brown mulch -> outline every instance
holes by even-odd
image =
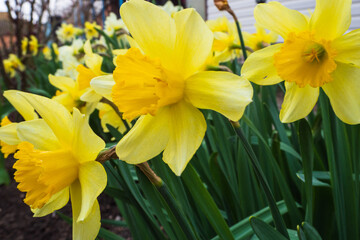
[[[54,213],[44,217],[38,218],[33,218],[30,209],[23,201],[25,194],[21,192],[16,188],[17,184],[13,179],[14,170],[12,168],[12,164],[14,160],[11,157],[6,160],[6,167],[12,178],[11,182],[8,186],[0,185],[0,239],[5,240],[31,240],[35,239],[42,240],[65,240],[72,239],[71,226]],[[101,213],[102,219],[123,220],[119,212],[113,199],[102,193],[98,199],[100,204]],[[126,239],[131,239],[130,231],[126,227],[108,226],[102,226],[105,228],[117,234]],[[59,211],[71,217],[71,207],[69,202],[64,208]]]

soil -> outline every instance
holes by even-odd
[[[12,179],[10,184],[6,186],[1,184],[0,189],[0,239],[5,240],[32,240],[36,239],[41,240],[68,240],[72,239],[71,225],[66,222],[54,213],[50,214],[47,216],[39,218],[34,218],[30,209],[23,201],[25,194],[21,192],[16,188],[17,184],[13,178],[14,169],[11,168],[14,161],[10,155],[6,162],[6,167]],[[98,199],[100,206],[102,219],[123,220],[117,208],[113,199],[102,193]],[[128,240],[132,239],[130,232],[127,228],[114,226],[101,226]],[[71,217],[71,207],[69,202],[64,208],[59,211]]]

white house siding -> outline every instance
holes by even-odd
[[[256,31],[254,26],[255,20],[253,16],[253,11],[256,4],[256,0],[228,0],[229,4],[232,8],[236,14],[241,24],[243,30],[252,33]],[[306,14],[313,11],[315,6],[316,0],[277,0],[281,3],[288,8],[300,11],[302,13]],[[350,30],[356,29],[360,28],[360,0],[352,0],[352,20]],[[206,10],[207,8],[207,19],[214,19],[218,17],[223,15],[227,16],[231,20],[232,20],[231,16],[225,12],[220,12],[214,5],[213,0],[207,0]]]

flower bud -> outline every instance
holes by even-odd
[[[228,11],[230,8],[230,7],[227,0],[214,0],[214,3],[217,8],[221,11],[224,10]]]

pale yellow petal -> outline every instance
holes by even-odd
[[[187,164],[191,159],[201,144],[205,134],[206,128],[206,122],[202,113],[190,104],[183,101],[169,106],[169,114],[167,118],[171,125],[170,130],[170,138],[168,144],[167,144],[163,154],[163,161],[168,164],[171,169],[176,175],[180,176]]]
[[[18,95],[23,97],[28,103],[30,103],[45,121],[52,130],[57,137],[60,142],[64,145],[68,145],[71,143],[73,136],[73,132],[74,128],[71,114],[64,106],[52,100],[45,97],[40,96],[23,92],[18,92]]]
[[[92,79],[90,83],[91,86],[95,91],[97,93],[111,101],[112,101],[112,99],[111,95],[112,89],[115,84],[115,82],[112,74],[108,75],[105,75],[97,77]]]
[[[49,81],[52,85],[61,90],[64,92],[70,92],[74,91],[74,89],[76,85],[75,80],[72,79],[68,77],[60,76],[55,76],[50,74],[49,77]]]
[[[77,219],[77,221],[82,221],[88,217],[97,198],[100,194],[105,188],[107,183],[107,175],[103,166],[99,162],[95,161],[90,161],[80,165],[79,174],[79,179],[81,186],[82,201],[81,206],[81,210]]]
[[[73,240],[94,240],[97,236],[100,229],[101,224],[100,219],[101,221],[100,210],[99,205],[97,200],[95,201],[87,218],[82,221],[77,221],[79,215],[81,210],[82,199],[80,182],[77,180],[71,185],[70,189],[71,199],[73,218],[73,230],[72,228],[73,236]]]
[[[329,98],[333,109],[336,115],[344,122],[348,124],[359,124],[360,122],[360,69],[346,64],[338,63],[337,69],[332,73],[333,81],[324,85],[323,89]]]
[[[360,29],[356,29],[336,39],[332,42],[332,46],[336,51],[336,53],[335,60],[339,62],[355,65],[355,66],[360,67],[360,40],[359,42],[360,36]]]
[[[84,162],[91,161],[95,160],[100,151],[105,148],[105,144],[103,140],[93,132],[88,123],[88,119],[84,115],[80,113],[78,109],[74,108],[73,114],[74,126],[75,131],[74,136],[72,143],[72,147],[74,154],[81,163]]]
[[[316,0],[316,6],[314,12],[311,17],[310,22],[310,29],[320,38],[332,40],[340,36],[345,33],[348,29],[350,25],[351,21],[351,4],[352,0]]]
[[[71,112],[74,107],[76,107],[77,103],[75,99],[73,97],[69,92],[64,92],[52,97],[52,101],[53,100],[59,103],[64,106],[67,110]]]
[[[170,113],[168,107],[164,107],[157,112],[155,116],[148,115],[144,116],[141,116],[131,130],[121,139],[116,148],[116,152],[120,160],[126,161],[131,164],[136,164],[144,162],[156,156],[162,152],[167,144],[169,140],[169,117]]]
[[[32,210],[34,214],[33,216],[36,217],[42,217],[47,215],[63,207],[68,203],[69,199],[69,187],[67,187],[62,190],[54,194],[50,199],[42,208],[38,209],[32,209]]]
[[[21,91],[13,90],[8,90],[4,92],[4,96],[14,107],[21,115],[25,120],[30,120],[39,118],[35,112],[33,107],[21,97],[20,97],[16,94]]]
[[[250,82],[244,78],[230,73],[224,72],[204,71],[196,74],[187,79],[185,83],[185,90],[184,88],[185,99],[197,108],[210,109],[217,111],[233,121],[239,120],[243,114],[245,108],[252,100],[253,90]]]
[[[174,20],[163,10],[159,7],[151,3],[141,0],[133,0],[125,2],[121,7],[120,13],[130,33],[137,43],[147,56],[160,59],[162,63],[165,67],[168,67],[176,56],[175,55],[174,50],[176,34],[176,28]]]
[[[9,145],[16,145],[20,143],[21,141],[18,136],[17,133],[17,127],[18,123],[13,123],[0,127],[0,141],[2,141]]]
[[[90,88],[89,88],[81,95],[80,100],[86,102],[99,102],[101,100],[102,96],[99,94],[95,92],[96,91]]]
[[[102,63],[103,59],[100,55],[96,54],[93,53],[91,46],[90,40],[87,40],[84,45],[84,51],[86,55],[85,55],[84,59],[87,66],[89,68],[97,75],[100,75],[104,73],[101,70]]]
[[[203,67],[207,59],[211,52],[213,41],[213,34],[204,21],[200,15],[193,9],[186,9],[179,12],[175,13],[173,17],[175,21],[177,34],[176,36],[175,53],[175,57],[173,61],[173,71],[180,72],[186,78],[191,75],[198,71],[202,67]]]
[[[280,120],[284,123],[288,123],[293,122],[306,117],[310,113],[314,107],[318,99],[319,93],[319,88],[314,88],[308,85],[303,88],[299,88],[295,83],[291,83],[285,82],[286,91],[285,96],[280,113]]]
[[[251,54],[247,59],[242,67],[241,74],[243,76],[247,79],[259,85],[271,85],[276,84],[283,81],[278,75],[276,69],[274,65],[274,57],[273,57],[276,52],[280,51],[282,44],[276,44],[257,51]]]
[[[259,4],[255,7],[254,14],[257,24],[263,27],[280,35],[285,39],[290,32],[299,32],[303,31],[308,30],[308,23],[305,17],[299,11],[289,9],[284,6],[278,2],[271,2],[264,4]]]
[[[34,145],[35,149],[42,150],[57,150],[61,148],[61,145],[51,129],[43,119],[38,119],[34,120],[18,123],[17,127],[17,131],[19,139],[23,141],[29,142]]]

